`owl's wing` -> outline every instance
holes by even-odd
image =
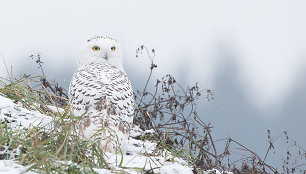
[[[108,90],[112,91],[112,96],[109,96],[110,102],[116,106],[116,110],[120,117],[122,117],[121,119],[129,123],[133,123],[134,107],[134,96],[130,80],[128,78],[124,70],[120,70],[118,69],[113,67],[111,67],[115,69],[112,72],[111,78],[110,85],[106,87],[108,88],[105,90],[109,91]]]

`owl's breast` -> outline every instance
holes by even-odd
[[[108,65],[96,64],[92,64],[77,70],[73,77],[69,87],[69,99],[70,103],[74,109],[77,114],[81,115],[87,112],[89,114],[96,114],[98,113],[107,116],[118,116],[127,117],[127,119],[131,121],[133,116],[134,108],[134,99],[132,87],[130,82],[125,72],[113,66]]]

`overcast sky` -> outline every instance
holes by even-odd
[[[12,65],[14,74],[35,72],[35,66],[30,61],[29,54],[41,53],[48,75],[69,83],[73,72],[77,66],[78,51],[84,41],[95,35],[107,35],[116,39],[122,44],[124,52],[124,64],[127,71],[134,84],[134,88],[144,80],[148,71],[148,60],[144,57],[135,59],[135,50],[142,44],[155,49],[157,53],[155,61],[159,66],[154,77],[160,77],[168,73],[173,74],[187,86],[199,81],[201,87],[211,89],[217,97],[215,101],[203,104],[200,109],[208,120],[214,123],[216,131],[219,136],[229,135],[238,137],[243,142],[256,146],[250,137],[244,134],[257,136],[258,132],[255,128],[261,128],[259,142],[264,142],[266,138],[265,132],[267,128],[272,127],[279,131],[290,129],[294,138],[306,146],[305,134],[306,114],[305,107],[298,107],[305,101],[306,37],[306,1],[302,0],[289,1],[285,0],[258,0],[254,1],[236,0],[197,1],[169,0],[116,0],[112,1],[92,0],[84,1],[68,0],[64,1],[56,0],[51,1],[31,0],[23,1],[12,0],[0,2],[0,52],[6,60],[7,65]],[[6,72],[1,59],[0,68],[0,76],[6,76]],[[266,145],[258,145],[257,149],[262,150]],[[245,121],[240,128],[241,119]]]

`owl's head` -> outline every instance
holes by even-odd
[[[113,39],[109,37],[103,36],[95,36],[87,41],[82,49],[81,48],[79,59],[79,66],[82,66],[87,65],[93,63],[109,63],[109,64],[117,67],[121,67],[122,65],[122,60],[121,47],[119,43]]]

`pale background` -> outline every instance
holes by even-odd
[[[199,82],[201,87],[211,89],[215,96],[215,101],[207,102],[203,96],[198,108],[202,119],[214,125],[213,132],[216,139],[231,136],[263,156],[268,146],[266,133],[269,128],[275,136],[286,130],[291,138],[306,148],[306,106],[306,77],[306,1],[300,0],[291,1],[285,0],[265,0],[247,1],[243,0],[221,1],[191,0],[187,1],[179,0],[120,0],[109,1],[95,0],[82,1],[70,0],[65,1],[59,0],[48,1],[34,0],[21,1],[12,0],[0,3],[0,77],[7,77],[2,57],[5,59],[7,65],[13,67],[13,74],[17,77],[23,73],[32,74],[39,74],[36,66],[28,56],[32,54],[41,53],[45,69],[49,77],[54,77],[67,88],[72,74],[76,70],[78,50],[85,40],[95,35],[107,35],[116,39],[122,44],[124,52],[124,66],[133,83],[134,89],[141,89],[149,72],[149,60],[145,57],[135,58],[135,50],[142,44],[155,49],[157,54],[155,61],[158,65],[154,78],[161,77],[167,74],[172,74],[185,86]],[[286,156],[272,154],[269,159],[271,163],[279,166],[281,158]],[[287,148],[279,144],[279,151],[284,154]],[[282,138],[280,142],[286,141]]]

